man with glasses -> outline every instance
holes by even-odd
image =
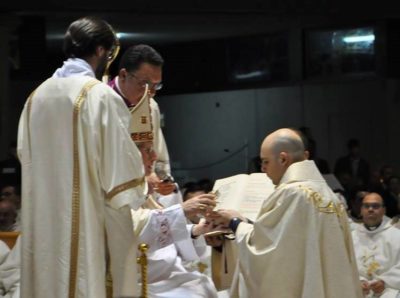
[[[109,84],[124,100],[130,110],[136,106],[142,97],[147,84],[151,99],[150,100],[151,115],[153,125],[154,145],[154,149],[157,156],[157,163],[165,165],[163,171],[170,173],[169,156],[167,148],[160,124],[160,111],[157,103],[153,98],[162,87],[162,69],[164,61],[160,54],[153,48],[147,45],[136,45],[128,48],[124,53],[120,60],[118,74]],[[157,188],[157,192],[163,195],[170,194],[176,187],[174,183],[166,182],[163,183],[153,172],[148,178],[149,185]]]
[[[394,227],[391,223],[391,219],[385,216],[385,207],[382,197],[376,193],[369,193],[362,200],[361,210],[362,222],[352,232],[358,268],[363,291],[366,297],[377,297],[392,298],[400,297],[400,230]]]
[[[136,209],[144,203],[147,189],[144,179],[144,169],[139,150],[131,140],[129,133],[130,114],[121,98],[105,84],[99,80],[116,54],[118,47],[118,40],[111,26],[105,21],[90,17],[84,17],[71,23],[66,32],[64,40],[64,52],[68,58],[52,77],[39,86],[28,99],[21,116],[18,135],[18,152],[22,167],[22,228],[21,297],[40,298],[68,297],[81,298],[91,297],[106,298],[106,274],[111,273],[113,297],[137,297],[136,240],[132,232],[131,208]]]

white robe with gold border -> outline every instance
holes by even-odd
[[[135,230],[135,234],[139,237],[139,241],[149,245],[148,255],[148,281],[149,297],[156,298],[175,298],[179,297],[196,298],[210,298],[217,297],[217,292],[210,278],[200,272],[194,271],[188,271],[184,266],[184,261],[198,261],[203,251],[195,244],[199,239],[191,239],[191,232],[192,225],[186,225],[186,218],[180,205],[174,205],[167,208],[154,210],[146,209],[140,209],[132,212]]]
[[[69,77],[49,79],[36,89],[26,104],[21,116],[18,135],[18,152],[22,166],[22,260],[21,297],[37,298],[72,297],[92,297],[101,298],[106,296],[105,278],[106,274],[106,246],[110,257],[110,268],[113,280],[113,297],[131,297],[137,295],[137,275],[135,263],[137,245],[132,230],[130,208],[138,208],[144,201],[146,186],[143,182],[144,171],[140,152],[131,140],[128,129],[131,116],[123,101],[111,88],[88,76],[77,75]]]
[[[400,230],[391,225],[391,219],[385,216],[380,226],[375,230],[371,231],[367,230],[363,224],[358,224],[356,228],[352,232],[359,273],[360,275],[360,280],[374,280],[379,279],[385,281],[385,291],[378,297],[385,298],[395,298],[400,297]],[[370,297],[375,297],[371,290]]]
[[[345,298],[362,297],[352,245],[352,241],[345,210],[341,207],[336,195],[330,189],[312,161],[302,161],[291,165],[286,171],[274,193],[263,204],[257,219],[254,224],[240,223],[236,232],[236,240],[238,244],[238,262],[230,297],[251,298]]]

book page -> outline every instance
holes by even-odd
[[[245,217],[253,221],[255,220],[263,202],[275,190],[271,180],[267,177],[265,173],[254,173],[250,175],[242,174],[218,180],[214,184],[213,192],[218,191],[217,205],[215,209],[232,209],[240,212]]]
[[[275,188],[271,180],[267,177],[265,173],[255,173],[251,174],[247,184],[238,210],[242,215],[251,220],[255,221],[260,210],[264,200],[265,200],[274,192]]]
[[[241,202],[245,188],[248,182],[249,176],[245,174],[240,174],[233,176],[217,180],[214,185],[213,192],[218,192],[217,197],[217,205],[215,209],[230,209],[239,210]]]

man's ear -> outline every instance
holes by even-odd
[[[103,46],[97,46],[96,49],[96,56],[99,57],[103,56],[105,52],[105,50]]]
[[[281,152],[279,153],[279,157],[278,159],[281,164],[286,165],[288,163],[289,159],[288,153],[286,152]]]
[[[126,69],[125,68],[121,68],[118,73],[118,77],[123,80],[126,80],[128,75],[128,73]]]

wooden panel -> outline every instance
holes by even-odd
[[[13,248],[19,235],[20,235],[20,232],[0,232],[0,240],[4,241],[9,247],[11,249]]]

